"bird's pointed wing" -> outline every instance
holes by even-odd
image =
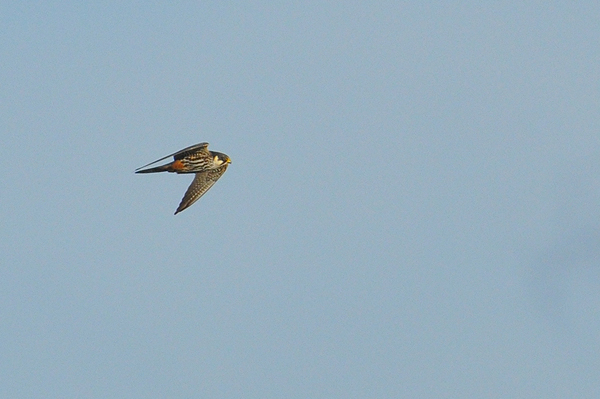
[[[136,169],[135,171],[137,171],[151,165],[166,159],[173,156],[175,160],[181,159],[190,154],[202,151],[207,151],[209,143],[204,142],[202,143],[196,144],[185,148],[174,153],[166,156]]]
[[[217,168],[196,174],[194,179],[188,188],[175,213],[176,214],[184,210],[193,204],[209,190],[219,178],[223,175],[227,168],[228,164],[224,164]]]

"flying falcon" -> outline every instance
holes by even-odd
[[[194,203],[211,188],[218,179],[223,175],[231,161],[228,155],[218,152],[208,150],[208,143],[201,143],[191,146],[169,155],[136,169],[135,173],[145,173],[170,172],[179,173],[195,173],[194,179],[188,188],[175,213],[175,215],[189,207]],[[148,166],[168,158],[174,156],[174,161],[168,164],[147,169],[142,169]]]

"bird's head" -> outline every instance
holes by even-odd
[[[217,152],[213,152],[213,159],[215,164],[219,166],[224,165],[222,164],[227,164],[231,163],[231,160],[229,156],[225,154]]]

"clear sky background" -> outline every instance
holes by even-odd
[[[596,398],[600,397],[600,9],[597,2],[431,2],[427,1],[329,2],[113,2],[4,2],[0,7],[0,167],[0,398]],[[192,177],[187,175],[134,175],[134,168],[203,140],[233,158],[229,170],[201,200],[178,216],[172,216]]]

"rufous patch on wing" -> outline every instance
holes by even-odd
[[[182,160],[175,160],[171,165],[171,169],[176,171],[180,171],[184,169],[184,164],[180,161]]]

